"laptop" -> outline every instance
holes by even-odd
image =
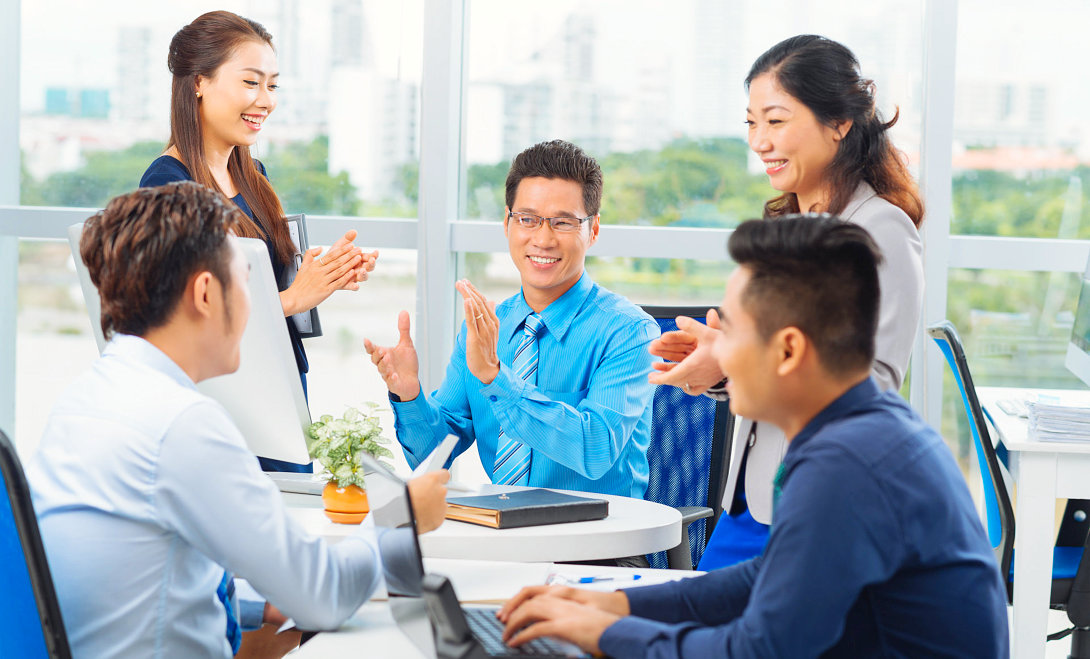
[[[436,655],[441,659],[484,657],[508,658],[523,657],[563,658],[588,656],[572,644],[551,639],[538,639],[518,648],[511,648],[501,641],[504,626],[495,616],[498,606],[480,605],[460,606],[452,584],[447,578],[437,575],[425,575],[415,522],[406,483],[376,460],[364,455],[364,464],[368,468],[367,489],[387,589],[396,620],[398,609],[405,609],[405,603],[397,601],[409,599],[424,603],[432,633]]]

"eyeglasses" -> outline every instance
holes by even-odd
[[[583,218],[567,217],[553,217],[545,218],[534,214],[509,212],[507,217],[514,220],[520,228],[531,230],[535,230],[547,221],[552,229],[557,232],[571,232],[578,231],[583,223],[593,218],[594,214]]]

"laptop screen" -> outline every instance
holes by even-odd
[[[407,484],[377,461],[365,455],[365,464],[368,469],[366,482],[369,504],[373,518],[387,589],[390,596],[420,597],[424,571]]]

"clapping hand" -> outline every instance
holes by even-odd
[[[466,348],[467,367],[474,376],[484,384],[490,384],[499,373],[500,363],[497,354],[497,349],[499,330],[499,320],[495,313],[495,304],[489,301],[467,280],[463,279],[456,284],[456,288],[463,297],[465,320],[467,329]]]
[[[690,395],[699,395],[722,380],[724,376],[714,356],[712,349],[720,328],[718,313],[714,308],[707,312],[707,324],[702,324],[691,318],[682,316],[677,318],[678,330],[665,333],[650,344],[649,350],[653,355],[665,358],[667,362],[655,362],[652,367],[656,370],[648,378],[651,383],[671,385],[681,388]]]
[[[376,346],[369,338],[364,340],[365,349],[387,386],[388,390],[405,402],[415,399],[420,393],[418,357],[410,335],[410,319],[407,311],[400,311],[398,318],[399,341],[395,346],[387,347]]]
[[[378,253],[374,252],[365,256],[360,249],[353,244],[357,234],[356,230],[349,230],[323,256],[319,247],[308,249],[304,255],[294,281],[280,296],[286,317],[309,310],[317,306],[337,290],[358,290],[360,281],[367,279],[367,273],[374,268]]]

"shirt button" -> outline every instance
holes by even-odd
[[[497,401],[497,397],[495,395],[491,395],[490,394],[489,399],[491,402],[495,402]]]

